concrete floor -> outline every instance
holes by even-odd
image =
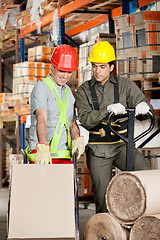
[[[6,227],[8,204],[9,189],[7,188],[4,188],[0,189],[0,240],[6,240],[6,231],[7,231]],[[95,214],[95,206],[93,203],[88,205],[86,209],[85,206],[87,206],[81,203],[79,205],[79,230],[80,240],[83,240],[83,233],[85,226],[87,222],[90,218],[91,216]]]

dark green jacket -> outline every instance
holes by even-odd
[[[107,106],[114,103],[114,85],[116,81],[112,75],[111,75],[109,79],[104,86],[103,86],[92,77],[91,85],[95,84],[94,85],[98,99],[99,105],[99,110],[94,110],[89,85],[87,81],[80,85],[76,92],[76,104],[78,112],[78,118],[83,127],[89,130],[96,126],[102,122],[107,122],[108,113]],[[145,96],[142,92],[134,82],[126,78],[118,77],[119,87],[119,102],[127,108],[135,108],[137,104],[146,100]],[[105,146],[105,152],[104,150],[104,146],[93,146],[93,144],[88,145],[95,151],[95,148],[98,156],[106,155],[110,157],[116,154],[115,148],[119,145],[115,146]],[[123,142],[119,144],[124,144]],[[114,152],[113,154],[112,149]]]

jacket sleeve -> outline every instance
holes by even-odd
[[[77,89],[76,94],[76,104],[78,112],[78,118],[80,122],[86,129],[90,129],[98,125],[102,120],[108,116],[107,108],[105,107],[99,109],[101,110],[94,110],[90,94],[90,92],[89,88],[86,83],[85,87],[82,85]]]
[[[144,102],[145,102],[149,105],[150,110],[152,113],[152,115],[154,115],[154,111],[152,105],[150,103],[146,102],[146,99],[145,95],[143,93],[139,88],[133,81],[129,81],[128,84],[128,88],[126,92],[127,94],[127,102],[128,108],[135,108],[139,103]],[[135,119],[141,120],[139,121],[148,119],[148,116],[146,115],[140,115],[135,117],[137,118]]]

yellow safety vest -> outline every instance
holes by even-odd
[[[63,102],[61,99],[58,92],[56,87],[53,81],[48,77],[42,80],[45,82],[53,94],[57,103],[59,107],[60,112],[56,127],[53,137],[51,140],[50,144],[51,152],[50,150],[51,158],[61,158],[72,159],[71,155],[72,145],[71,137],[70,132],[69,124],[67,116],[68,98],[68,92],[66,88],[64,89],[64,93]],[[62,133],[63,128],[64,126],[66,127],[67,135],[67,140],[69,148],[69,150],[57,150],[58,146]],[[32,161],[34,161],[34,158],[35,154],[29,154],[29,145],[25,151],[27,154],[28,158]],[[56,93],[56,94],[52,91],[54,90]]]

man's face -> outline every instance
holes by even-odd
[[[53,79],[57,84],[57,85],[62,86],[66,83],[68,82],[71,77],[73,72],[63,71],[59,70],[52,66],[52,73],[51,75]]]
[[[111,66],[107,63],[93,63],[92,61],[92,68],[93,74],[96,80],[97,81],[101,83],[103,85],[107,82],[110,76],[110,72],[112,72],[114,67],[114,65],[111,65]]]

